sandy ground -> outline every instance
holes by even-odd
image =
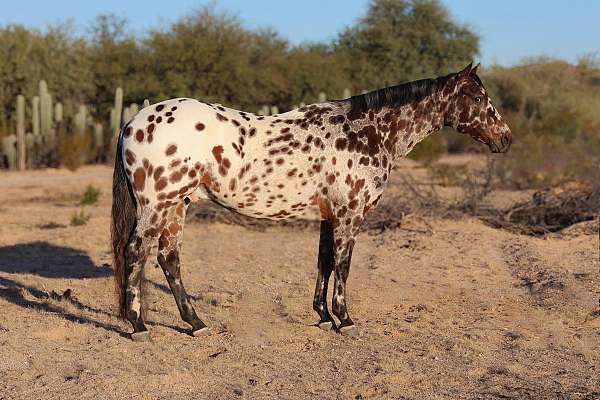
[[[577,231],[547,238],[521,236],[488,227],[475,219],[450,220],[409,216],[403,222],[404,229],[363,233],[356,244],[349,284],[349,311],[360,328],[360,337],[350,338],[317,329],[312,305],[318,237],[314,228],[270,228],[262,232],[233,225],[188,221],[183,250],[183,278],[199,314],[211,326],[212,336],[197,339],[186,334],[188,326],[181,321],[163,276],[153,261],[147,267],[151,343],[134,343],[128,339],[129,325],[116,319],[108,242],[111,171],[109,167],[86,167],[75,173],[62,170],[0,174],[0,399],[462,399],[600,399],[600,277],[598,237]],[[99,204],[84,207],[92,218],[84,226],[70,226],[69,221],[87,184],[93,184],[103,190]],[[60,296],[69,288],[72,296]]]

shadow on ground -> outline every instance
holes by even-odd
[[[112,269],[106,264],[99,266],[95,265],[89,256],[84,251],[74,248],[54,245],[43,241],[37,241],[29,243],[0,247],[0,273],[37,275],[44,278],[61,279],[80,279],[103,278],[112,276]],[[124,337],[130,336],[118,326],[97,319],[71,312],[64,307],[67,303],[88,314],[94,314],[101,318],[116,316],[113,312],[89,306],[77,299],[70,289],[60,293],[40,289],[30,284],[22,282],[13,276],[7,277],[0,276],[0,298],[25,308],[30,308],[55,315],[77,324],[88,324],[114,332]],[[161,325],[183,333],[187,332],[186,328],[149,321],[148,325]],[[149,282],[158,289],[166,293],[170,293],[170,289],[164,285]],[[112,285],[110,291],[112,295]]]
[[[59,246],[41,241],[37,241],[29,243],[0,247],[0,272],[5,272],[13,274],[32,274],[48,278],[64,278],[68,279],[99,278],[111,276],[112,272],[108,265],[96,266],[85,252],[75,248]]]

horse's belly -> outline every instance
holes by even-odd
[[[314,199],[315,189],[307,185],[298,185],[288,184],[287,192],[285,185],[275,180],[256,182],[256,186],[249,183],[243,184],[239,191],[233,192],[229,191],[215,192],[204,186],[197,191],[199,199],[207,198],[223,206],[241,214],[255,218],[264,218],[274,220],[283,220],[292,218],[306,220],[320,220],[320,210]]]

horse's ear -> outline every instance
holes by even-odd
[[[480,65],[480,63],[477,64],[477,65],[470,70],[470,75],[475,75]]]
[[[469,76],[471,72],[472,66],[472,62],[470,62],[465,68],[458,73],[458,75],[460,78]]]

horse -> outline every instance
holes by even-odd
[[[191,202],[208,200],[246,216],[276,220],[292,218],[320,220],[320,237],[313,308],[319,316],[318,327],[350,336],[358,335],[358,329],[348,313],[346,285],[356,236],[367,213],[375,208],[385,189],[395,161],[405,156],[424,138],[446,126],[486,144],[493,153],[508,151],[512,140],[511,130],[494,107],[483,84],[471,63],[461,71],[432,79],[419,80],[377,90],[346,99],[321,102],[276,115],[262,116],[188,98],[171,99],[144,108],[123,126],[118,140],[114,170],[111,232],[115,279],[119,300],[120,316],[131,323],[133,341],[145,341],[151,339],[146,326],[142,287],[144,268],[150,248],[158,242],[157,259],[175,299],[182,319],[191,326],[191,334],[195,337],[210,334],[207,326],[197,315],[182,282],[180,270],[180,255],[186,211]],[[337,323],[329,311],[326,299],[330,277],[334,273],[332,312],[337,318]]]

